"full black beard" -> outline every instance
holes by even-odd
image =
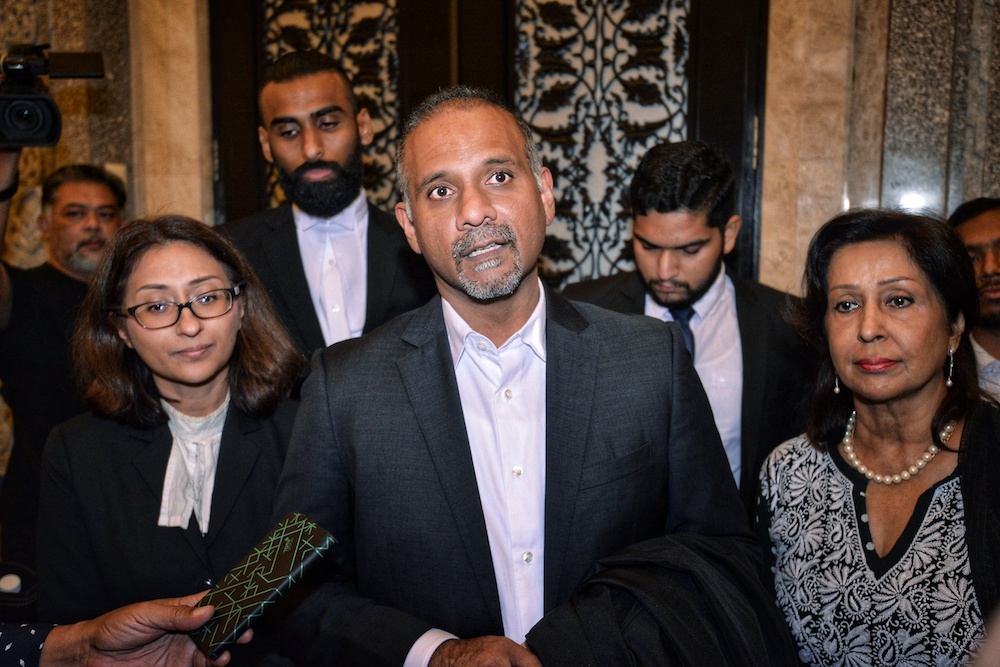
[[[330,161],[314,161],[305,163],[290,173],[278,165],[279,182],[288,199],[298,206],[303,212],[316,217],[329,218],[344,210],[358,195],[363,182],[363,172],[360,142],[357,142],[345,165]],[[305,173],[318,168],[330,169],[333,173],[333,177],[324,181],[309,181],[304,178]]]

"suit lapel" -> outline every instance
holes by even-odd
[[[134,439],[144,443],[138,450],[133,459],[133,463],[140,475],[145,481],[151,494],[156,498],[158,504],[162,496],[164,477],[172,445],[172,437],[167,424],[161,424],[149,429],[139,430],[133,429],[131,434]]]
[[[766,318],[758,316],[756,296],[739,277],[730,274],[735,289],[737,316],[742,348],[743,379],[741,425],[741,478],[740,483],[741,493],[752,486],[743,483],[747,475],[755,476],[754,465],[759,444],[755,436],[760,430],[764,398],[767,394],[765,383],[768,356],[767,343],[768,334]]]
[[[623,284],[619,294],[622,305],[622,309],[614,309],[620,312],[626,312],[638,314],[645,314],[645,298],[646,292],[638,271],[633,271],[625,275],[629,277]]]
[[[452,359],[445,330],[440,299],[436,297],[417,311],[401,338],[415,347],[412,352],[402,356],[397,362],[402,381],[459,532],[466,554],[474,569],[481,593],[495,626],[496,634],[503,634],[499,598],[482,508]]]
[[[164,478],[172,446],[172,436],[167,425],[163,424],[147,430],[133,430],[132,437],[145,443],[133,458],[133,464],[146,483],[153,498],[155,507],[159,507],[162,501]],[[179,527],[177,530],[195,553],[207,567],[209,563],[206,542],[200,538],[197,530],[188,530]],[[157,517],[151,517],[155,523]]]
[[[281,299],[286,310],[297,331],[298,336],[306,343],[310,351],[323,348],[325,344],[319,322],[312,303],[308,284],[303,268],[294,220],[293,212],[291,206],[283,206],[267,219],[267,224],[270,231],[268,242],[264,243],[261,250],[268,263],[275,282],[279,288],[276,296]]]
[[[212,498],[211,519],[205,545],[210,546],[227,520],[258,459],[261,449],[261,443],[258,437],[260,429],[259,422],[239,411],[234,405],[230,404],[222,436]]]
[[[393,232],[393,226],[398,225],[393,217],[375,208],[369,204],[368,209],[367,270],[367,293],[365,333],[370,331],[370,323],[384,321],[389,298],[398,268]]]
[[[588,323],[571,304],[560,296],[547,290],[546,361],[546,466],[544,607],[547,611],[554,607],[558,592],[565,586],[560,578],[571,538],[570,531],[574,514],[593,404],[597,367],[597,342],[582,334]]]

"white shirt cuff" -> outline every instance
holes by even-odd
[[[427,667],[432,656],[436,649],[444,642],[451,639],[458,639],[458,637],[448,632],[436,628],[427,631],[415,642],[408,653],[402,667]]]

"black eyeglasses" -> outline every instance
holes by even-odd
[[[234,299],[242,292],[244,285],[240,284],[233,287],[213,290],[201,294],[184,303],[178,303],[170,301],[153,301],[122,309],[119,314],[133,316],[140,326],[146,329],[159,329],[168,327],[178,323],[183,308],[189,308],[198,319],[211,319],[227,314],[232,308]]]

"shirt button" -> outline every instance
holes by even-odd
[[[869,519],[867,514],[862,514],[861,518],[862,522],[868,523]]]
[[[516,466],[512,468],[512,473],[515,478],[519,478],[522,475],[523,471],[521,467],[520,466]]]
[[[872,542],[868,542],[865,546],[867,550],[872,551],[874,551],[874,545]]]
[[[205,589],[210,588],[214,585],[213,579],[209,578],[202,581],[198,584],[200,591]]]
[[[506,389],[504,392],[504,397],[508,400],[512,399],[513,393],[510,389]]]
[[[340,311],[340,306],[338,305],[333,305],[331,309],[331,312],[335,313],[339,313]]]
[[[526,563],[531,563],[533,559],[533,554],[529,551],[525,551],[522,555],[522,560]]]
[[[327,262],[331,266],[336,266],[337,262],[336,263],[336,259],[331,259]]]
[[[486,342],[480,341],[477,344],[477,348],[481,351],[485,351],[487,348]]]

